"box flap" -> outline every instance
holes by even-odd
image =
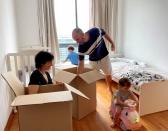
[[[59,82],[68,83],[70,83],[77,75],[72,73],[61,70],[57,70],[55,74],[55,80]]]
[[[83,79],[83,80],[89,84],[93,82],[104,78],[104,75],[99,72],[100,71],[94,70],[92,71],[91,71],[84,73],[78,75]]]
[[[61,102],[70,101],[74,100],[72,98],[71,92],[69,91],[63,91],[59,92],[45,93],[38,94],[26,95],[22,95],[15,98],[11,105],[14,106],[30,105],[37,104],[51,103],[56,102]]]
[[[8,72],[1,74],[2,76],[8,84],[10,87],[14,92],[16,96],[23,95],[24,95],[25,92],[23,84],[21,82],[14,73],[15,72]]]
[[[62,63],[61,64],[57,64],[56,63],[55,68],[61,70],[72,68],[77,67],[77,65],[73,65],[70,63],[71,64]]]
[[[84,94],[80,91],[67,84],[64,85],[66,86],[68,90],[76,94],[89,100],[89,98]]]

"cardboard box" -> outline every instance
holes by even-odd
[[[79,120],[81,119],[90,113],[96,111],[96,81],[105,77],[99,72],[95,70],[93,70],[86,68],[85,69],[84,73],[77,75],[77,67],[70,67],[60,66],[62,67],[57,67],[56,70],[55,80],[57,81],[66,83],[70,85],[87,95],[90,99],[89,101],[86,100],[79,97],[78,95],[74,94],[73,95],[74,100],[73,103],[73,117]]]
[[[29,93],[35,93],[33,94],[25,95],[25,89],[22,84],[15,75],[11,72],[8,72],[2,75],[14,92],[16,96],[14,100],[11,105],[14,107],[17,107],[19,116],[19,130],[22,131],[72,131],[72,103],[73,99],[71,93],[72,92],[78,95],[88,99],[84,94],[72,87],[66,84],[51,85],[41,86],[32,86],[29,88],[27,88]]]

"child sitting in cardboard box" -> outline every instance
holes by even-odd
[[[52,65],[52,61],[54,60],[54,56],[50,53],[45,51],[40,51],[35,57],[35,64],[36,70],[33,71],[30,77],[30,80],[29,85],[40,85],[53,84],[52,80],[49,73],[48,72],[50,69]]]

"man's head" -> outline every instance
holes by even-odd
[[[79,28],[75,28],[72,32],[72,36],[73,40],[74,40],[78,43],[83,43],[84,41],[84,32]]]

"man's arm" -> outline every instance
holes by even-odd
[[[114,43],[108,34],[107,33],[103,36],[110,42],[111,46],[111,50],[114,51],[115,51],[115,47]]]
[[[79,66],[78,64],[77,74],[79,74],[83,73],[84,69],[84,60],[79,60]]]

